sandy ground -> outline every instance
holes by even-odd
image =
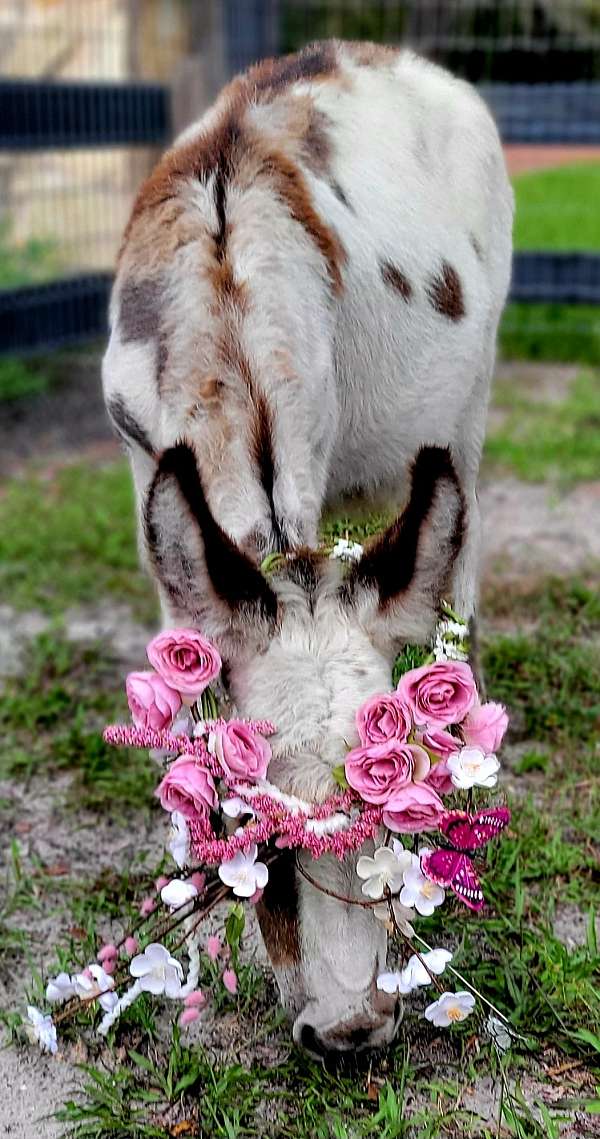
[[[541,485],[524,484],[513,478],[502,478],[483,485],[481,499],[484,529],[483,577],[488,583],[532,582],[541,575],[574,573],[600,561],[600,483],[580,485],[561,496]],[[149,858],[158,857],[164,838],[145,815],[132,816],[125,825],[84,813],[66,814],[61,806],[69,778],[65,775],[52,781],[36,778],[25,791],[21,783],[0,783],[0,797],[10,804],[3,847],[17,835],[25,867],[32,867],[37,859],[47,864],[65,861],[74,875],[97,864],[99,871],[112,860],[125,867],[141,846],[149,852]],[[43,1057],[34,1049],[7,1047],[0,1051],[0,1133],[14,1139],[58,1139],[62,1128],[49,1117],[68,1098],[81,1079],[75,1065],[83,1055],[64,1049],[53,1060]],[[65,615],[66,633],[73,641],[108,639],[124,671],[142,661],[149,631],[134,622],[126,609],[105,603],[89,608],[76,607]],[[36,459],[52,467],[70,458],[69,415],[36,433],[24,410],[0,429],[0,455],[5,468]],[[45,617],[38,613],[16,614],[6,605],[0,608],[0,675],[19,675],[26,643],[46,627]],[[83,414],[83,458],[92,460],[112,454],[115,446],[96,406],[87,407],[79,396],[73,397],[72,416]],[[42,909],[15,914],[15,921],[32,929],[32,965],[40,966],[51,957],[48,947],[59,937],[62,917],[47,913]],[[585,917],[572,909],[557,909],[556,930],[570,948],[585,938]],[[530,371],[531,384],[538,387],[543,398],[559,398],[570,376],[569,369]],[[482,1080],[466,1093],[465,1104],[486,1119],[493,1117],[496,1092],[490,1081]],[[6,962],[0,973],[0,1005],[11,1007],[22,1003],[23,977],[12,976]],[[263,1052],[253,1058],[269,1064],[288,1050],[287,1037],[262,1044]],[[264,958],[255,927],[251,919],[249,942],[252,952]],[[573,1121],[562,1134],[573,1137],[592,1134]],[[531,1100],[541,1094],[541,1084],[530,1078],[527,1091]],[[220,1019],[217,1031],[221,1048],[227,1037],[227,1022]],[[205,1040],[213,1030],[208,1019],[201,1029]],[[234,1022],[230,1026],[233,1042],[236,1036]],[[511,783],[509,763],[506,782]]]

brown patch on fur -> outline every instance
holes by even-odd
[[[251,68],[244,77],[253,95],[257,95],[261,100],[274,96],[299,81],[328,79],[339,70],[335,41],[325,41],[309,44],[298,53],[264,61]]]
[[[267,174],[275,190],[286,204],[291,215],[305,230],[327,263],[329,275],[334,292],[338,295],[343,289],[342,269],[348,257],[336,233],[326,224],[314,208],[309,190],[304,177],[295,163],[279,149],[272,149],[265,152],[262,159],[261,170]]]
[[[410,300],[413,291],[410,283],[404,274],[394,264],[389,261],[380,262],[380,271],[384,282],[398,292],[403,298],[406,301]]]
[[[457,321],[465,317],[465,311],[462,287],[458,273],[448,262],[444,261],[439,274],[431,278],[427,286],[427,294],[434,309],[452,321]]]
[[[331,125],[331,121],[326,114],[315,107],[311,102],[308,116],[308,120],[302,141],[302,156],[309,169],[319,176],[326,176],[329,171],[332,149],[330,137],[328,131]]]
[[[399,49],[386,45],[369,42],[349,41],[343,43],[343,49],[358,66],[380,67],[393,65],[398,60]]]
[[[136,240],[144,241],[143,231],[149,227],[137,227],[136,222],[149,211],[161,211],[160,227],[174,228],[184,212],[184,205],[177,199],[184,181],[197,179],[204,182],[213,174],[217,225],[213,238],[216,266],[225,266],[227,237],[226,198],[228,185],[235,180],[251,184],[257,173],[264,172],[273,180],[275,190],[286,203],[293,217],[302,224],[325,258],[335,290],[341,289],[341,267],[346,257],[339,241],[315,210],[304,177],[292,160],[244,122],[246,110],[252,101],[268,102],[296,81],[331,77],[337,73],[337,47],[333,41],[309,46],[297,55],[266,61],[233,81],[221,94],[216,105],[222,112],[215,124],[187,143],[167,151],[138,193],[125,232],[119,258],[120,262],[131,233],[136,226]],[[322,173],[330,150],[323,116],[309,102],[303,131],[305,151]],[[232,296],[235,284],[231,270],[223,267],[215,270],[215,286]],[[153,231],[153,240],[161,245],[159,259],[167,260],[173,249],[175,237]]]
[[[256,912],[264,942],[273,966],[298,964],[300,960],[300,948],[298,926],[298,896],[293,852],[285,851],[269,866],[269,879],[261,899],[256,906]]]
[[[199,385],[198,392],[203,401],[210,401],[215,399],[218,393],[220,385],[219,380],[213,376],[203,377]]]

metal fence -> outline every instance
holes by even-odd
[[[600,148],[600,3],[596,0],[373,0],[84,0],[2,0],[0,10],[0,352],[21,352],[84,339],[104,331],[106,302],[114,257],[135,189],[176,127],[201,112],[220,81],[261,56],[295,49],[316,38],[331,36],[408,44],[478,84],[494,112],[506,144],[557,145]],[[520,302],[600,303],[600,259],[595,249],[524,249],[516,255],[511,297]]]

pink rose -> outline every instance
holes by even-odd
[[[413,833],[438,829],[441,818],[446,813],[444,805],[435,790],[425,782],[409,784],[397,792],[390,801],[383,813],[383,824],[391,830],[400,833]]]
[[[471,668],[467,663],[455,661],[446,661],[424,666],[411,670],[402,676],[397,689],[399,697],[410,705],[415,723],[420,725],[435,726],[460,723],[476,701],[477,693]]]
[[[209,746],[229,779],[236,776],[246,780],[252,781],[264,778],[271,756],[271,749],[267,740],[249,728],[244,722],[234,719],[216,727],[211,734]]]
[[[457,751],[461,750],[462,746],[462,741],[449,732],[434,726],[417,733],[417,742],[440,759],[446,760]]]
[[[461,729],[464,740],[467,745],[481,748],[486,754],[496,752],[500,746],[508,725],[508,716],[503,705],[492,702],[478,704],[473,707],[461,725]]]
[[[345,762],[345,772],[349,785],[367,802],[380,805],[386,803],[395,792],[413,779],[420,780],[425,778],[429,770],[430,762],[426,752],[420,747],[394,740],[375,746],[359,747],[348,753]]]
[[[193,754],[184,754],[174,761],[155,792],[165,810],[171,812],[178,810],[188,818],[198,815],[206,815],[209,809],[215,809],[219,803],[214,782],[211,773],[200,765]]]
[[[181,699],[178,692],[171,688],[156,672],[131,672],[126,679],[126,692],[129,706],[135,726],[159,731],[170,727],[174,718],[181,706]]]
[[[151,664],[167,684],[182,694],[197,698],[218,674],[222,666],[222,662],[218,652],[210,642],[194,629],[182,628],[162,632],[151,641],[147,649],[148,658]]]
[[[441,760],[432,765],[425,782],[429,787],[433,788],[438,795],[447,795],[456,790],[451,778],[451,774],[446,760]]]
[[[357,712],[356,721],[359,737],[363,745],[376,745],[381,744],[391,739],[406,741],[412,728],[412,718],[410,708],[398,698],[397,693],[393,693],[375,696],[368,700]]]

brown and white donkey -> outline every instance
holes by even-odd
[[[111,307],[112,330],[102,373],[108,411],[130,454],[138,504],[141,552],[158,583],[166,622],[197,625],[217,643],[225,662],[230,692],[240,714],[276,722],[270,775],[281,787],[313,800],[332,792],[331,770],[357,741],[353,715],[364,698],[389,687],[391,662],[402,641],[424,641],[432,631],[441,596],[450,595],[466,617],[475,608],[479,531],[476,491],[497,328],[509,281],[513,203],[497,132],[484,104],[469,86],[409,52],[366,44],[325,42],[290,57],[263,63],[231,82],[208,112],[175,142],[138,193],[121,251]],[[397,1028],[401,1010],[374,985],[385,958],[385,932],[371,914],[320,893],[283,860],[272,876],[258,915],[285,1004],[294,1017],[294,1038],[317,1053],[387,1044]],[[359,494],[408,501],[402,514],[343,579],[339,565],[314,552],[324,503]],[[357,891],[354,863],[322,859],[310,873],[344,897]],[[266,581],[258,565],[272,549],[294,554]]]

